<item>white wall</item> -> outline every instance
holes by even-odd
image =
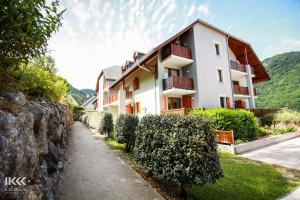
[[[129,90],[133,92],[133,100],[136,104],[136,102],[140,102],[141,109],[141,113],[137,115],[139,116],[143,116],[146,114],[156,114],[156,112],[155,105],[160,103],[155,101],[155,83],[153,74],[143,69],[139,69],[138,72],[135,73],[131,75],[130,76],[125,82],[125,86],[129,84]],[[139,89],[134,91],[133,90],[133,79],[136,77],[140,78],[139,79]]]
[[[220,107],[220,103],[219,96],[222,95],[230,97],[231,101],[231,105],[233,105],[232,95],[231,80],[230,68],[228,60],[227,44],[227,40],[226,36],[212,29],[201,24],[197,23],[194,27],[193,31],[195,44],[195,58],[197,71],[198,81],[194,83],[198,85],[198,100],[198,104],[193,107],[202,107],[206,108],[213,107]],[[217,69],[222,69],[223,73],[223,82],[221,83],[218,82]],[[221,55],[219,56],[215,54],[215,43],[218,43],[220,46],[220,51]]]

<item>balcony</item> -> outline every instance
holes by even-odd
[[[238,96],[242,95],[245,96],[249,96],[249,94],[248,87],[245,87],[237,85],[233,85],[233,91],[234,95],[238,95]]]
[[[164,94],[181,95],[193,94],[195,91],[193,85],[193,79],[188,78],[184,77],[175,76],[171,76],[166,79],[163,79],[163,86]]]
[[[113,95],[112,95],[109,97],[104,98],[103,100],[103,104],[104,106],[108,106],[109,105],[114,106],[118,105],[118,96],[119,95],[115,94]]]
[[[247,72],[246,65],[238,63],[238,62],[231,60],[230,62],[232,78],[234,80],[238,80],[243,76],[247,75]],[[251,68],[251,73],[253,77],[254,75],[254,71],[252,67]]]
[[[179,45],[173,44],[171,44],[167,46],[162,50],[161,55],[162,64],[166,67],[170,67],[174,68],[179,69],[184,66],[191,64],[193,62],[192,58],[192,54],[190,49]]]

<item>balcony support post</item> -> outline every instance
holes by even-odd
[[[254,88],[252,80],[252,76],[251,69],[250,65],[246,65],[247,77],[247,81],[249,96],[250,96],[249,99],[249,105],[250,109],[255,109],[255,100],[254,95],[255,97],[254,92]]]

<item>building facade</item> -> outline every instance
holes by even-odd
[[[188,109],[193,108],[210,108],[214,107],[235,108],[255,108],[255,102],[256,96],[255,83],[269,80],[270,78],[262,64],[257,57],[250,44],[227,33],[201,20],[198,20],[193,23],[166,41],[151,50],[146,54],[135,52],[133,56],[133,62],[128,61],[122,66],[114,66],[103,70],[98,77],[96,89],[97,95],[97,110],[110,112],[115,116],[121,113],[127,113],[136,114],[140,116],[147,114],[158,114],[170,112],[182,114]]]

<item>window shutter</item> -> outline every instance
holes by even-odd
[[[185,95],[183,96],[182,97],[182,103],[184,108],[192,108],[192,101],[191,96]]]
[[[140,113],[141,112],[140,103],[141,102],[136,102],[135,105],[135,110],[136,112],[134,113]]]
[[[137,107],[138,113],[142,112],[141,111],[141,106],[139,101]]]
[[[138,90],[139,88],[139,79],[137,76],[135,79],[134,77],[133,84],[133,90]]]
[[[226,97],[226,106],[227,108],[231,108],[230,99],[230,97]]]

